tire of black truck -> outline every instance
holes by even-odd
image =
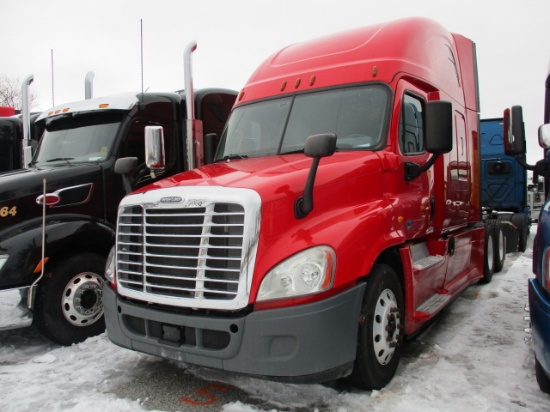
[[[396,274],[392,268],[387,265],[379,264],[374,266],[367,279],[367,285],[362,305],[359,323],[357,353],[352,374],[350,378],[351,383],[360,388],[370,390],[379,390],[388,384],[394,376],[400,360],[403,342],[404,322],[404,305],[401,285]]]
[[[103,314],[102,288],[106,257],[93,253],[81,253],[57,262],[39,283],[33,311],[33,323],[42,334],[51,340],[62,345],[69,345],[83,341],[89,337],[102,333],[106,329]]]

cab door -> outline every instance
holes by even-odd
[[[393,143],[398,157],[399,169],[397,180],[395,209],[403,236],[408,240],[424,236],[432,229],[433,211],[433,174],[431,169],[416,178],[409,180],[405,179],[405,171],[407,163],[414,163],[418,165],[424,165],[430,156],[424,148],[423,140],[424,128],[424,120],[423,113],[427,95],[421,90],[405,81],[401,80],[396,95],[396,105],[394,109],[393,118],[398,120],[392,124],[393,136],[397,136]]]

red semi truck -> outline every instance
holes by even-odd
[[[413,336],[472,283],[490,281],[494,270],[494,228],[483,226],[480,198],[479,106],[475,44],[461,35],[450,33],[435,21],[414,17],[357,29],[286,47],[265,60],[242,88],[224,130],[214,163],[154,183],[125,197],[119,205],[116,241],[108,262],[103,296],[108,337],[119,346],[180,361],[275,380],[318,383],[350,375],[355,386],[368,389],[380,389],[392,379],[398,366],[404,338]],[[162,168],[162,129],[152,127],[146,131],[149,165]]]

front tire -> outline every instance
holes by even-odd
[[[379,390],[388,384],[394,376],[400,360],[403,340],[404,320],[402,288],[398,278],[393,269],[387,265],[379,264],[374,266],[370,274],[367,278],[367,285],[363,301],[359,322],[357,353],[352,374],[350,378],[353,384],[360,388],[370,390]]]
[[[103,314],[102,289],[106,257],[92,253],[81,253],[60,261],[52,267],[39,284],[35,300],[34,315],[34,323],[39,331],[45,336],[51,340],[62,345],[69,345],[83,341],[89,337],[102,333],[105,329]]]

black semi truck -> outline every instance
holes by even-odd
[[[63,345],[79,342],[104,331],[102,285],[106,258],[114,242],[117,209],[119,202],[126,193],[156,180],[200,165],[211,156],[237,95],[236,91],[225,89],[205,89],[193,91],[192,82],[186,77],[186,90],[173,93],[131,93],[91,99],[60,105],[40,114],[35,122],[44,131],[29,168],[5,173],[0,176],[0,331],[33,325],[48,338]],[[145,167],[144,128],[151,125],[163,127],[165,142],[164,150],[167,167],[161,174]],[[196,44],[186,49],[186,57],[195,49]]]

